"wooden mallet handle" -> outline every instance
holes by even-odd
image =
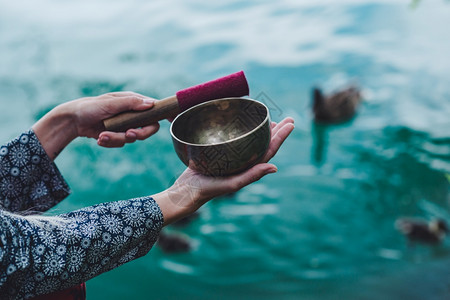
[[[173,117],[180,113],[180,110],[176,96],[172,96],[155,102],[153,108],[143,111],[133,111],[125,112],[104,120],[103,122],[105,127],[107,131],[124,132],[128,129],[133,128],[143,127],[167,118]]]

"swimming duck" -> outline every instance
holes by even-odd
[[[361,95],[359,90],[355,87],[351,86],[328,96],[324,96],[323,92],[317,86],[313,91],[313,110],[315,123],[341,123],[350,120],[354,115],[361,101]]]
[[[179,234],[169,234],[162,231],[159,236],[157,243],[163,252],[168,253],[174,253],[187,252],[191,249],[191,245],[188,239],[183,236]]]
[[[407,237],[410,242],[417,242],[425,244],[437,244],[443,241],[446,235],[449,231],[447,224],[444,219],[437,219],[427,222],[420,220],[411,219],[405,218],[399,218],[395,223],[395,227]]]

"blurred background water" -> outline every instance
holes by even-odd
[[[280,170],[232,196],[215,200],[201,208],[199,217],[182,229],[166,228],[185,234],[194,246],[188,254],[166,254],[156,247],[146,256],[87,282],[88,299],[393,299],[450,299],[450,245],[447,241],[439,247],[410,247],[394,227],[395,220],[402,216],[450,218],[449,206],[450,154],[450,3],[444,0],[428,1],[347,0],[339,1],[220,1],[66,0],[0,1],[0,139],[6,141],[32,125],[34,121],[55,105],[75,98],[122,90],[132,90],[157,98],[169,96],[178,90],[243,69],[249,80],[251,95],[270,105],[272,120],[279,121],[287,115],[296,118],[296,129],[273,161]],[[168,187],[184,168],[173,150],[168,129],[168,122],[164,121],[158,134],[147,141],[112,150],[97,147],[94,140],[80,139],[71,144],[56,161],[74,193],[51,212],[58,213],[97,203],[156,193]],[[330,91],[349,83],[356,83],[362,87],[364,101],[355,119],[344,125],[322,128],[312,126],[310,89],[317,84]]]

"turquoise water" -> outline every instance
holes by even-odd
[[[415,7],[408,1],[343,0],[338,4],[328,1],[228,1],[220,3],[197,1],[116,1],[96,0],[62,1],[50,0],[13,2],[0,0],[0,139],[5,141],[32,125],[37,118],[56,104],[76,98],[120,90],[133,90],[158,98],[168,96],[180,89],[243,69],[250,83],[251,96],[267,103],[271,108],[272,119],[278,121],[287,115],[296,118],[296,128],[275,159],[279,172],[233,195],[210,202],[200,210],[200,216],[183,229],[167,228],[188,235],[194,250],[184,254],[165,254],[156,246],[147,256],[87,282],[88,299],[311,299],[448,299],[450,292],[450,241],[438,247],[409,247],[393,226],[399,216],[443,217],[450,221],[449,201],[450,145],[450,38],[450,3],[446,1],[420,1]],[[77,140],[57,158],[57,163],[73,190],[73,194],[52,212],[62,212],[101,202],[128,198],[155,193],[165,189],[184,168],[172,148],[167,122],[163,122],[160,132],[148,141],[113,150],[98,148],[93,140]],[[312,85],[320,85],[329,91],[354,81],[363,88],[364,102],[356,118],[346,125],[324,128],[311,125],[310,94]]]

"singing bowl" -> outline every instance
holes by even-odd
[[[171,124],[170,130],[175,151],[183,163],[192,169],[202,174],[210,176],[227,176],[243,172],[261,161],[267,151],[271,136],[269,110],[264,104],[253,99],[236,97],[212,100],[195,106],[178,115]]]

